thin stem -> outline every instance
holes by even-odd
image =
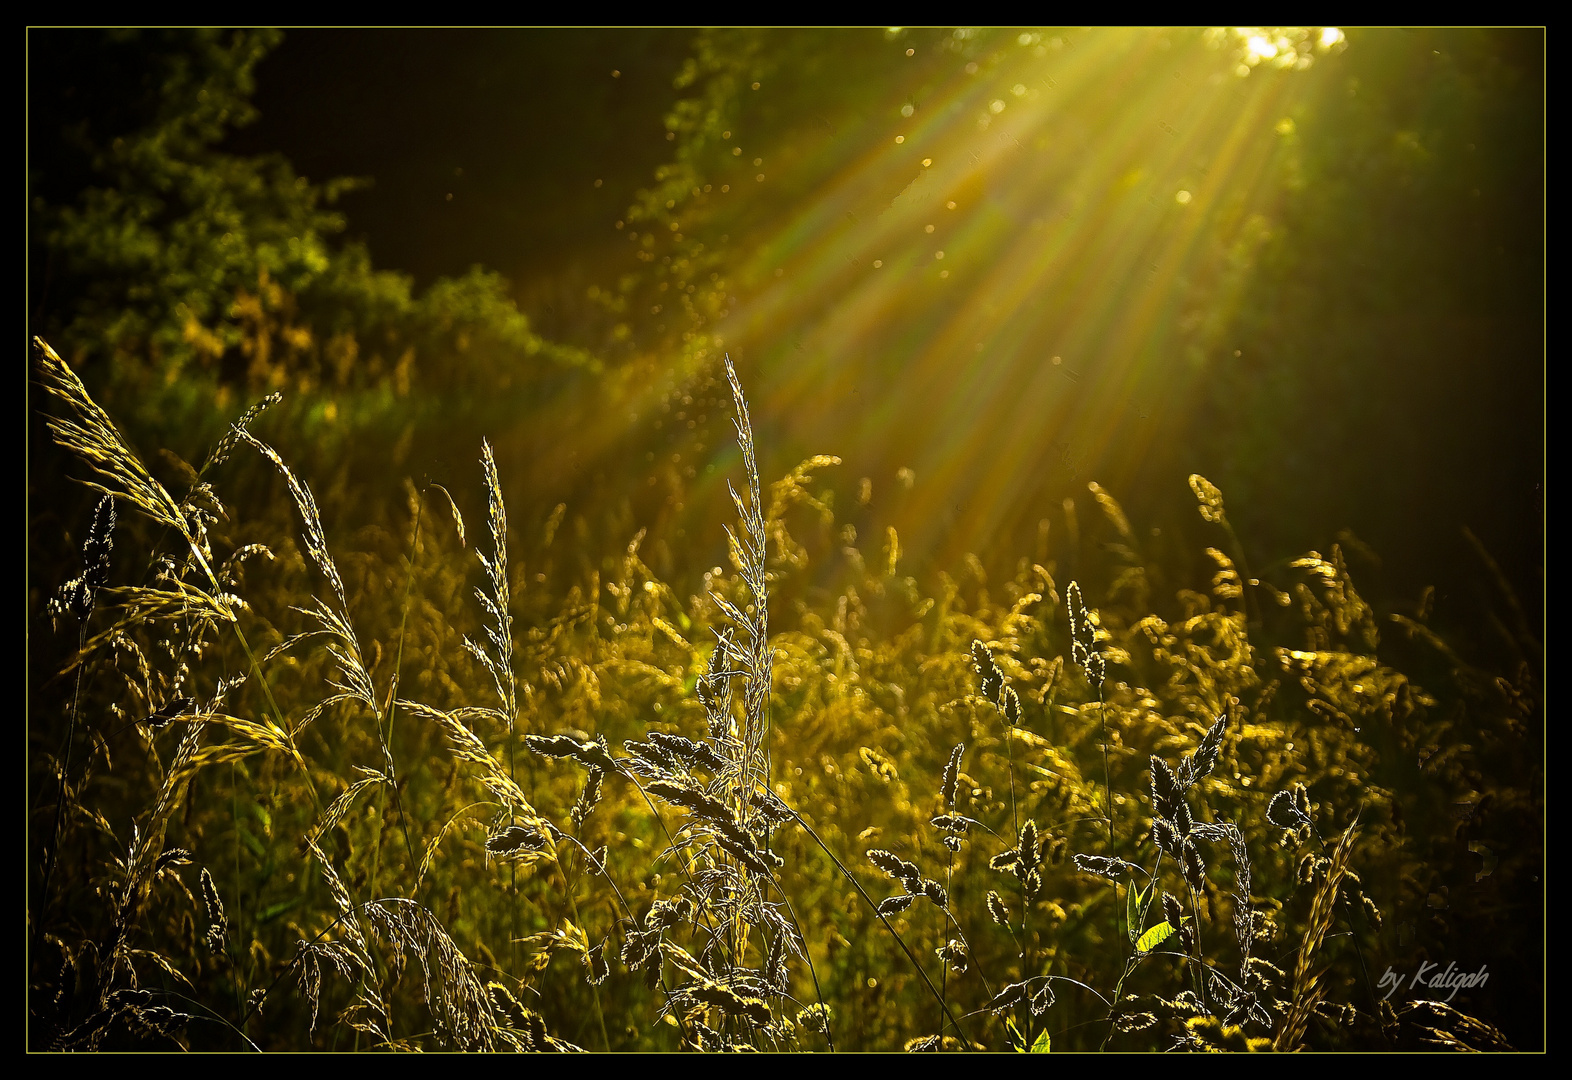
[[[609,1053],[611,1049],[603,1011],[596,982],[591,978],[590,987],[595,1008],[596,1017],[605,1049]],[[555,860],[558,866],[559,872],[563,872],[567,888],[569,902],[575,924],[582,927],[584,923],[577,906],[574,883],[568,882],[566,873],[561,865],[560,861]]]
[[[58,793],[50,842],[47,850],[38,917],[34,924],[34,948],[48,912],[50,884],[59,841],[67,783],[82,681],[84,664],[80,664],[77,669],[63,754],[63,762],[59,774]],[[83,618],[79,628],[79,652],[85,648],[87,619]]]
[[[1103,737],[1102,744],[1102,753],[1105,776],[1105,789],[1104,812],[1108,835],[1108,853],[1111,858],[1114,853],[1114,837],[1112,813],[1111,782],[1111,775],[1109,763],[1109,742],[1103,681],[1099,680],[1098,687],[1098,705]],[[1121,944],[1121,953],[1125,952],[1120,905],[1116,902],[1114,907],[1116,938]]]
[[[862,885],[806,821],[793,809],[793,817],[826,854],[857,891],[892,936],[935,998],[940,1003],[943,1013],[961,1036],[964,1041],[968,1042],[959,1023],[949,1010],[942,994],[934,985],[921,964],[885,916],[879,912],[878,906],[868,895]]]
[[[400,680],[408,614],[422,521],[423,501],[416,499],[416,515],[405,592],[401,609],[401,618],[391,690],[389,697],[386,739],[381,739],[388,766],[389,783],[393,786],[394,799],[412,868],[418,865],[414,851],[398,785],[393,748],[393,737],[397,706],[397,690]],[[372,893],[376,892],[376,867],[380,860],[382,814],[379,812],[376,852],[372,880]],[[380,793],[381,805],[385,811],[386,786]],[[380,721],[378,725],[379,740],[383,732]]]
[[[1201,932],[1198,902],[1195,889],[1186,880],[1186,888],[1190,899],[1197,959],[1204,969],[1205,965],[1204,953],[1201,941]],[[1203,1004],[1207,1002],[1205,980],[1201,977],[1199,989],[1200,998]]]
[[[811,950],[807,949],[806,939],[802,934],[801,927],[789,898],[771,874],[771,881],[780,893],[791,917],[793,924],[804,943],[804,957],[808,964],[813,982],[818,1003],[824,1010],[823,1016],[825,1024],[824,1033],[829,1051],[833,1053],[835,1049],[831,1027],[831,1018],[823,999],[822,991],[811,955]]]
[[[947,902],[943,911],[944,919],[944,926],[941,936],[941,949],[947,950],[943,955],[941,975],[941,1007],[947,997],[947,984],[948,970],[950,965],[947,953],[949,927],[952,920]],[[947,862],[946,883],[946,898],[948,902],[949,891],[953,886],[953,852],[949,852],[949,858]],[[943,1017],[941,1017],[939,1025],[942,1046]],[[948,1012],[947,1007],[944,1012]]]
[[[231,762],[231,819],[234,823],[235,831],[235,846],[234,903],[237,915],[234,930],[234,937],[237,945],[244,941],[241,924],[244,912],[241,882],[240,820],[238,810],[238,762]],[[238,977],[234,980],[237,1012],[243,1008],[241,981]]]
[[[259,1046],[249,1038],[243,1029],[231,1023],[221,1015],[203,1003],[193,998],[165,988],[152,991],[161,994],[168,998],[177,999],[201,1010],[208,1015],[199,1018],[223,1025],[239,1036],[251,1050],[259,1053],[263,1052]]]

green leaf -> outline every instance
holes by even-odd
[[[1006,1027],[1011,1036],[1011,1041],[1017,1053],[1022,1053],[1026,1052],[1024,1048],[1026,1041],[1024,1035],[1020,1031],[1013,1016],[1006,1017]]]
[[[1149,952],[1167,939],[1175,932],[1175,928],[1168,922],[1164,921],[1150,929],[1140,937],[1136,944],[1137,950],[1141,952]]]
[[[1051,1050],[1051,1040],[1049,1032],[1046,1029],[1039,1034],[1031,1046],[1030,1053],[1049,1053]]]
[[[239,837],[245,845],[257,857],[259,861],[267,859],[267,849],[255,835],[241,825],[238,829]]]
[[[257,918],[258,923],[267,923],[277,918],[302,903],[304,899],[302,896],[292,899],[273,904],[262,911]]]
[[[1127,928],[1132,942],[1136,940],[1137,936],[1140,932],[1145,910],[1142,891],[1136,889],[1133,878],[1126,888],[1127,906]]]

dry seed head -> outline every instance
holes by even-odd
[[[1091,482],[1088,487],[1106,516],[1123,539],[1128,540],[1132,539],[1132,531],[1126,516],[1117,500],[1097,483]]]
[[[829,1022],[832,1017],[832,1013],[829,1006],[822,1003],[816,1003],[800,1011],[797,1015],[797,1022],[809,1030],[821,1032],[827,1031]]]
[[[1079,871],[1096,875],[1112,880],[1117,880],[1123,877],[1129,865],[1125,860],[1113,857],[1085,854],[1076,854],[1073,861]]]
[[[994,660],[991,653],[982,641],[973,639],[972,654],[974,666],[980,678],[980,692],[983,697],[996,701],[1004,683],[1004,676]]]
[[[1105,676],[1105,664],[1101,653],[1096,650],[1096,637],[1090,614],[1084,603],[1078,582],[1072,581],[1067,589],[1066,600],[1072,638],[1072,651],[1075,662],[1083,668],[1089,682],[1101,686]]]
[[[1155,845],[1162,851],[1170,855],[1176,855],[1179,844],[1179,837],[1172,823],[1161,817],[1153,819],[1152,828],[1152,838]]]
[[[215,954],[222,954],[225,950],[227,935],[227,920],[222,902],[209,871],[204,867],[201,877],[201,889],[210,925],[207,931],[206,940],[210,950]]]
[[[616,773],[621,771],[605,745],[595,740],[582,742],[565,735],[548,736],[540,735],[525,735],[524,740],[527,747],[535,753],[551,757],[570,757],[589,768]]]
[[[446,500],[452,516],[460,543],[462,549],[467,546],[466,530],[462,515],[451,494],[443,485],[432,483],[430,487],[440,491]]]
[[[923,879],[920,883],[921,891],[929,900],[942,909],[947,909],[948,903],[948,895],[942,884],[932,879]]]
[[[1017,847],[1019,863],[1022,869],[1029,869],[1035,866],[1039,860],[1038,839],[1038,832],[1035,820],[1029,819],[1022,825]]]
[[[1196,751],[1185,759],[1180,771],[1179,780],[1182,787],[1186,789],[1211,773],[1216,764],[1228,718],[1226,709],[1216,720],[1206,733]]]
[[[1368,895],[1363,898],[1363,908],[1366,915],[1375,929],[1379,931],[1382,925],[1382,918],[1380,910],[1373,900]]]
[[[1024,1000],[1029,988],[1025,982],[1010,983],[1002,988],[989,1003],[987,1008],[996,1015],[1000,1014],[1018,1004]]]
[[[785,994],[789,988],[788,951],[785,934],[777,933],[770,941],[763,970],[765,980],[776,993]]]
[[[943,805],[947,808],[953,807],[955,803],[959,768],[964,751],[964,743],[957,745],[953,748],[942,775],[941,790],[941,798]]]
[[[82,549],[84,568],[81,575],[62,586],[58,598],[50,601],[49,608],[52,614],[71,611],[79,621],[85,621],[94,609],[97,593],[107,580],[110,553],[113,546],[113,532],[116,522],[114,499],[106,494],[98,502]]]
[[[108,483],[84,481],[89,487],[126,500],[156,522],[177,530],[186,539],[195,544],[194,530],[175,502],[130,449],[106,413],[93,400],[78,376],[40,337],[32,339],[38,351],[44,389],[76,414],[76,419],[46,418],[46,425],[56,443],[85,461]]]
[[[592,767],[588,773],[583,791],[571,811],[571,818],[576,826],[581,826],[597,804],[600,798],[604,771]]]
[[[1279,791],[1270,800],[1267,808],[1266,815],[1269,821],[1280,828],[1295,831],[1303,822],[1292,793],[1288,791]]]
[[[1294,975],[1292,1001],[1279,1027],[1275,1045],[1279,1051],[1290,1052],[1298,1048],[1309,1016],[1325,991],[1312,973],[1316,953],[1332,925],[1341,887],[1356,836],[1356,825],[1351,825],[1341,836],[1329,859],[1318,859],[1317,871],[1324,863],[1324,875],[1316,887],[1304,936],[1299,949]],[[1380,1004],[1389,1009],[1389,1004],[1384,1001]]]
[[[644,924],[647,931],[658,933],[684,922],[693,912],[693,902],[685,895],[680,895],[670,900],[656,900],[646,915]]]
[[[1001,697],[1001,712],[1006,723],[1011,728],[1020,727],[1022,712],[1019,698],[1014,688],[1006,686],[1003,691]]]
[[[551,1049],[551,1041],[547,1033],[543,1018],[533,1010],[526,1009],[522,1018],[524,1022],[524,1030],[526,1034],[526,1046],[531,1050],[538,1052],[543,1052]]]
[[[973,819],[961,815],[949,814],[941,814],[930,819],[930,824],[939,830],[955,834],[966,834]]]
[[[155,864],[154,873],[159,873],[171,866],[188,865],[191,861],[191,852],[181,848],[166,848],[159,856]]]
[[[748,793],[746,802],[751,811],[770,825],[777,825],[793,820],[795,815],[791,808],[778,796],[764,787]]]
[[[1218,549],[1209,547],[1205,551],[1219,567],[1212,579],[1213,593],[1220,599],[1235,599],[1243,596],[1243,584],[1231,559]]]
[[[525,1010],[504,984],[494,981],[488,983],[485,988],[490,998],[493,1010],[502,1014],[515,1024],[522,1024]]]
[[[963,972],[967,969],[968,959],[968,954],[963,943],[952,938],[944,945],[937,948],[935,952],[942,961],[959,972]]]
[[[1129,1032],[1138,1031],[1154,1025],[1158,1022],[1157,1016],[1150,1012],[1141,1012],[1127,1013],[1117,1016],[1114,1023],[1115,1030],[1121,1032]]]
[[[1184,878],[1189,886],[1197,892],[1201,891],[1204,885],[1205,867],[1196,843],[1187,837],[1182,843],[1180,859]]]
[[[684,809],[708,823],[715,824],[732,821],[731,811],[726,805],[698,788],[685,783],[665,780],[656,780],[644,786],[647,792]]]
[[[249,407],[230,427],[214,448],[201,471],[205,473],[210,468],[223,464],[229,457],[240,440],[237,432],[246,432],[254,421],[269,408],[281,401],[282,394],[275,391]]]
[[[173,720],[188,713],[196,703],[190,697],[181,695],[171,699],[158,709],[151,713],[142,721],[143,725],[155,732],[160,731]]]
[[[866,852],[866,856],[872,864],[892,878],[901,881],[911,893],[921,891],[921,875],[919,869],[913,864],[884,849],[874,849]]]
[[[648,734],[649,742],[690,767],[698,767],[713,772],[718,772],[725,768],[726,762],[709,744],[693,741],[679,735],[653,731]]]
[[[1172,820],[1176,817],[1176,804],[1181,800],[1181,790],[1177,779],[1165,761],[1155,755],[1150,758],[1150,777],[1154,808],[1157,815]]]
[[[1020,853],[1018,848],[1012,848],[993,856],[990,860],[990,868],[997,871],[1014,871],[1020,861]]]
[[[735,831],[727,831],[718,826],[714,838],[715,844],[756,873],[768,877],[774,869],[783,865],[783,861],[771,852],[758,850],[750,837],[737,827]]]
[[[651,933],[643,933],[631,929],[626,932],[620,955],[623,962],[630,970],[638,970],[655,954],[658,943],[658,935]]]
[[[603,940],[585,952],[583,960],[588,969],[587,979],[590,984],[597,985],[604,981],[609,975],[610,969],[605,954],[606,941]]]
[[[990,890],[986,896],[986,905],[991,917],[996,924],[1003,926],[1008,926],[1010,911],[996,891]]]
[[[877,913],[883,917],[888,917],[908,909],[917,897],[909,893],[888,897],[877,906]]]
[[[1039,871],[1035,868],[1028,871],[1023,880],[1023,891],[1026,902],[1030,903],[1034,902],[1040,894],[1043,886],[1043,880]]]
[[[1226,519],[1221,491],[1208,480],[1198,474],[1190,474],[1189,484],[1198,502],[1198,509],[1203,519],[1211,523],[1226,524]]]
[[[768,1024],[773,1018],[768,1006],[762,999],[740,995],[725,986],[712,982],[684,988],[689,996],[696,1000],[718,1008],[729,1015],[743,1016],[758,1025]]]
[[[1245,959],[1242,981],[1247,988],[1259,992],[1263,990],[1272,991],[1287,979],[1287,974],[1280,968],[1263,958],[1251,956]]]
[[[267,457],[284,478],[302,519],[307,552],[318,566],[339,600],[341,611],[347,610],[344,585],[327,547],[319,510],[309,486],[288,467],[276,450],[252,436],[249,432],[237,430],[238,437]]]
[[[489,854],[499,857],[518,855],[540,851],[547,847],[548,837],[538,829],[520,825],[511,825],[488,837],[486,847]]]
[[[869,746],[860,746],[858,750],[859,756],[872,775],[887,784],[899,777],[895,763],[886,755],[877,749]]]

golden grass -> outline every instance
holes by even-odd
[[[915,1049],[1385,1047],[1406,1039],[1506,1045],[1497,1027],[1457,1009],[1382,1010],[1370,992],[1366,960],[1393,948],[1381,914],[1410,905],[1427,858],[1406,837],[1403,819],[1474,788],[1486,765],[1465,729],[1521,744],[1537,705],[1537,675],[1484,679],[1442,642],[1431,650],[1456,685],[1422,688],[1380,654],[1379,620],[1336,548],[1283,567],[1275,585],[1251,577],[1214,485],[1191,477],[1204,526],[1224,529],[1232,556],[1210,546],[1211,585],[1154,604],[1129,558],[1107,571],[1101,607],[1085,577],[1059,588],[1052,560],[990,583],[977,562],[924,588],[904,575],[893,530],[874,559],[848,548],[841,586],[826,595],[808,571],[828,555],[792,533],[801,517],[833,520],[811,477],[837,460],[818,456],[766,489],[740,380],[725,361],[744,473],[727,572],[706,574],[707,590],[682,598],[639,557],[644,533],[547,602],[515,559],[496,459],[480,444],[489,550],[471,550],[454,496],[411,488],[408,532],[336,558],[311,487],[249,428],[266,402],[241,417],[178,502],[142,465],[66,364],[40,342],[38,370],[58,408],[50,433],[92,469],[91,485],[182,540],[178,552],[117,540],[116,558],[158,567],[155,584],[94,584],[97,612],[71,582],[56,615],[78,619],[83,735],[37,712],[30,722],[65,752],[38,752],[32,779],[59,802],[61,826],[30,822],[33,865],[56,865],[60,885],[30,891],[31,1046],[80,1049],[178,1045],[213,1049]],[[249,446],[283,478],[304,544],[227,523],[206,474]],[[1403,795],[1383,781],[1390,754],[1431,746],[1431,787]],[[1517,821],[1534,813],[1532,776],[1493,783]],[[1095,484],[1091,496],[1114,540],[1134,535],[1123,508]],[[262,552],[281,554],[246,585],[240,564]],[[452,517],[456,532],[421,528],[433,507]],[[1422,644],[1436,635],[1407,616],[1399,625]]]

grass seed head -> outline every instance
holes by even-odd
[[[957,745],[953,748],[942,775],[940,794],[943,805],[947,808],[953,807],[955,803],[960,764],[965,747],[964,743]]]

